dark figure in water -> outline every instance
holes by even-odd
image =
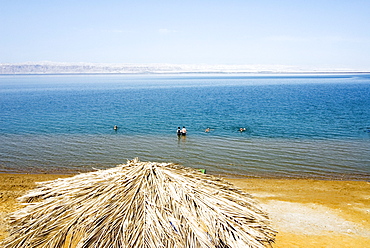
[[[116,132],[118,130],[118,126],[115,125],[113,128]]]
[[[181,130],[179,126],[177,130],[177,135],[180,136],[181,136]]]

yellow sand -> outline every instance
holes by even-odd
[[[300,180],[257,179],[229,179],[230,182],[247,192],[253,195],[255,198],[269,214],[273,225],[279,231],[274,247],[370,247],[370,183],[361,181],[336,181]]]
[[[274,247],[282,247],[286,248],[293,247],[369,247],[370,241],[370,183],[361,181],[329,181],[307,180],[265,179],[226,179],[238,187],[251,194],[269,214],[275,229],[279,232]],[[7,214],[22,207],[15,199],[36,186],[35,182],[55,179],[69,176],[61,175],[52,175],[44,174],[40,175],[18,174],[0,174],[0,241],[6,237],[6,223],[4,219]]]

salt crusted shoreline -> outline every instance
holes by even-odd
[[[275,243],[273,247],[363,247],[370,243],[370,183],[362,181],[326,181],[299,179],[295,180],[279,179],[226,179],[248,193],[252,194],[270,216],[273,226],[278,232]],[[0,241],[6,237],[6,223],[4,219],[6,215],[22,207],[15,199],[35,187],[35,182],[57,179],[63,177],[69,177],[69,175],[29,174],[0,174]]]

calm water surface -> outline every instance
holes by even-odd
[[[126,75],[0,76],[0,172],[63,173],[109,168],[138,156],[143,161],[173,162],[197,168],[205,168],[210,174],[237,175],[259,177],[299,177],[333,179],[370,179],[370,74],[336,75],[166,75],[130,76]],[[189,136],[178,138],[175,133],[178,126],[187,126]],[[243,133],[238,132],[239,127],[247,128]],[[204,130],[208,127],[212,130],[208,134]],[[112,130],[114,125],[120,128],[116,131]]]

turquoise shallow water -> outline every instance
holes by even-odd
[[[366,74],[336,75],[170,75],[127,76],[122,75],[30,76],[0,76],[0,172],[62,173],[107,168],[123,163],[137,156],[142,160],[173,162],[197,168],[206,168],[208,173],[264,177],[295,177],[370,180],[370,76]],[[179,139],[175,134],[177,127],[184,125],[188,128],[188,137]],[[238,130],[241,126],[247,129],[242,134]],[[118,132],[113,130],[114,124],[119,126]],[[208,126],[212,132],[203,132]]]

